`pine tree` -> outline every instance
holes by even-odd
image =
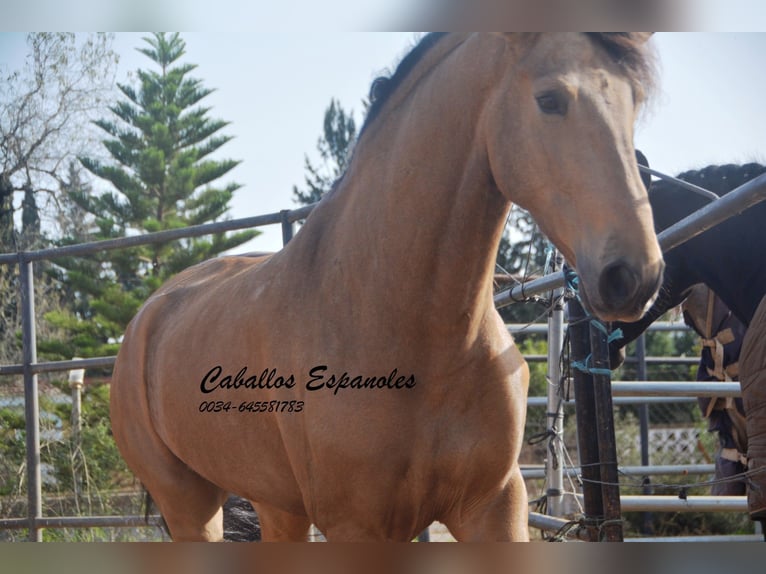
[[[320,166],[314,166],[305,155],[305,165],[306,173],[305,177],[306,191],[300,191],[296,185],[293,189],[294,199],[299,204],[308,205],[319,201],[323,195],[329,191],[337,179],[343,174],[346,169],[352,147],[357,135],[355,122],[352,114],[345,112],[337,100],[332,99],[325,113],[323,128],[323,135],[318,139],[317,148],[324,163]]]
[[[209,117],[210,108],[199,104],[212,91],[190,76],[196,65],[178,63],[185,52],[185,43],[178,34],[157,33],[144,39],[148,46],[138,50],[150,59],[155,69],[137,71],[138,85],[117,84],[124,98],[109,108],[114,117],[94,122],[110,137],[102,142],[112,158],[108,163],[84,156],[79,161],[89,172],[111,184],[112,190],[97,195],[81,182],[70,181],[64,190],[70,200],[87,215],[91,223],[91,230],[87,238],[71,236],[65,242],[106,239],[183,227],[216,221],[225,217],[232,196],[240,187],[238,183],[214,184],[239,164],[236,160],[210,158],[232,138],[219,133],[229,123]],[[208,238],[182,240],[124,250],[110,251],[92,259],[99,263],[96,275],[84,263],[62,262],[61,280],[80,298],[75,314],[48,317],[72,332],[72,338],[59,350],[60,354],[77,353],[81,356],[111,353],[130,319],[150,293],[174,273],[233,248],[255,237],[257,230],[229,234],[218,234]]]

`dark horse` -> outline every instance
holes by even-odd
[[[623,347],[643,333],[650,324],[670,309],[682,303],[694,285],[700,283],[708,285],[743,324],[749,326],[766,293],[766,268],[764,257],[766,253],[766,202],[761,202],[664,254],[666,264],[662,286],[657,300],[641,320],[633,323],[614,323],[612,327],[622,329],[623,338],[613,343],[610,350],[612,367],[616,368],[621,363]],[[658,233],[706,205],[710,200],[671,182],[663,180],[652,183],[649,195],[654,217],[655,228]],[[684,172],[678,178],[711,191],[720,197],[766,172],[766,166],[754,163],[741,165],[710,166],[700,170]],[[766,479],[759,475],[754,477],[761,489],[751,489],[749,504],[752,517],[761,520],[766,518]],[[759,412],[758,420],[748,420],[748,433],[752,438],[754,428],[766,429],[766,415],[760,398],[749,400],[757,408],[749,408],[745,380],[742,376],[745,405],[748,413]],[[752,439],[748,455],[753,458]],[[766,434],[761,430],[755,433],[762,437]]]

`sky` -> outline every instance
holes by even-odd
[[[354,112],[358,126],[362,121],[362,102],[374,77],[391,71],[419,36],[409,32],[315,32],[231,33],[199,32],[181,34],[187,45],[184,61],[199,65],[192,75],[216,91],[202,102],[212,107],[211,116],[231,122],[223,132],[235,138],[220,150],[219,157],[243,160],[228,179],[243,184],[231,203],[230,218],[247,217],[297,207],[292,198],[293,185],[304,185],[304,156],[319,164],[316,142],[322,131],[324,112],[332,98],[338,99],[345,110]],[[635,145],[646,154],[653,168],[671,174],[712,164],[766,161],[766,76],[763,72],[766,55],[766,33],[723,33],[659,32],[653,38],[660,62],[660,90],[636,127]],[[135,49],[144,45],[141,33],[116,33],[114,48],[121,56],[117,81],[130,82],[128,73],[152,63]],[[0,66],[12,67],[22,62],[26,48],[23,34],[0,34]],[[275,225],[250,242],[235,251],[275,251],[281,247],[281,230]]]

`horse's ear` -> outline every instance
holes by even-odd
[[[655,32],[634,32],[630,34],[635,38],[637,43],[642,44],[648,41]]]

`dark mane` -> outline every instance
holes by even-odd
[[[369,93],[370,106],[359,136],[361,136],[365,129],[377,116],[389,97],[396,89],[428,51],[432,47],[447,33],[430,33],[422,38],[418,44],[400,61],[394,73],[390,76],[380,76],[373,81]]]
[[[721,196],[733,190],[754,178],[766,172],[766,167],[757,163],[749,163],[741,165],[734,164],[718,165],[713,165],[697,170],[691,170],[680,174],[678,178],[711,191],[717,195]]]
[[[633,83],[634,91],[639,101],[648,99],[656,84],[655,58],[649,48],[645,33],[617,32],[613,33],[586,33],[590,38],[610,55],[614,61],[620,65]]]
[[[654,214],[655,226],[658,231],[665,229],[683,217],[707,204],[708,200],[702,196],[686,190],[673,182],[661,179],[653,181],[649,194]],[[766,167],[757,163],[750,163],[741,165],[732,164],[718,165],[712,165],[696,170],[690,170],[679,174],[677,178],[688,182],[708,190],[719,196],[727,194],[745,183],[766,172]],[[766,207],[765,203],[750,209],[758,209],[762,206]]]
[[[587,33],[587,35],[606,51],[618,63],[622,66],[625,72],[634,84],[634,89],[641,99],[645,99],[654,87],[656,75],[654,65],[654,60],[645,42],[645,35],[625,32],[626,33]],[[365,129],[378,115],[390,96],[429,50],[448,33],[434,32],[426,35],[420,41],[400,62],[392,76],[380,76],[372,82],[369,94],[370,107],[359,135],[363,133]]]

